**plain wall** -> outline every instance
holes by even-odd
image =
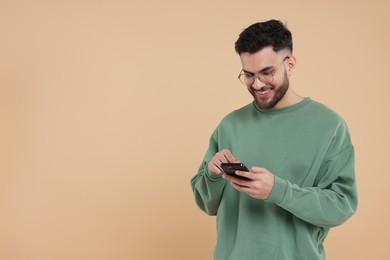
[[[202,213],[195,204],[189,182],[195,174],[207,148],[209,136],[225,114],[250,102],[252,98],[236,78],[241,68],[239,58],[234,51],[234,43],[241,31],[252,23],[273,18],[286,22],[293,35],[297,67],[290,84],[298,93],[326,104],[342,115],[349,125],[356,151],[356,172],[359,188],[359,206],[357,214],[343,225],[332,230],[326,241],[327,259],[388,259],[390,175],[388,171],[389,154],[390,110],[388,106],[390,47],[390,22],[388,1],[221,1],[2,1],[0,6],[0,260],[50,260],[211,259],[215,242],[215,218]]]

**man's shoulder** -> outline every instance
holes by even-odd
[[[253,102],[234,110],[229,113],[223,117],[222,122],[226,122],[225,121],[229,122],[230,121],[234,121],[246,117],[250,114],[251,114],[254,109]]]
[[[336,123],[345,123],[343,117],[337,112],[333,109],[326,105],[318,101],[313,100],[312,99],[308,108],[308,113],[310,113],[313,117],[318,119],[319,120],[325,120],[332,121]]]

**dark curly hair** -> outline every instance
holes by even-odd
[[[277,20],[271,20],[257,23],[251,25],[241,32],[238,39],[235,43],[235,49],[238,54],[246,52],[250,53],[254,53],[268,46],[272,46],[274,51],[277,52],[283,49],[288,49],[292,52],[293,48],[292,37],[291,33],[283,23]]]

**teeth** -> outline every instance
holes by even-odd
[[[260,91],[258,92],[262,95],[266,94],[270,92],[270,89],[266,89],[268,90]]]

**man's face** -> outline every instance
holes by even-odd
[[[291,67],[291,62],[296,62],[294,58],[288,58],[291,54],[287,51],[281,51],[277,53],[272,50],[272,47],[267,47],[253,54],[247,53],[242,53],[240,56],[244,72],[256,75],[260,74],[265,75],[269,75],[273,74],[273,79],[271,83],[262,82],[256,77],[252,85],[248,86],[248,91],[250,92],[258,106],[262,109],[273,109],[285,107],[284,100],[288,96],[289,84],[289,75],[287,70]],[[290,59],[294,59],[294,60],[290,61]]]

